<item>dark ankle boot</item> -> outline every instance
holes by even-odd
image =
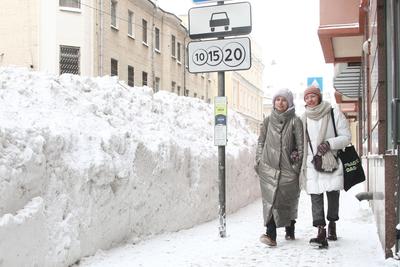
[[[328,225],[328,235],[327,239],[330,240],[335,241],[337,240],[336,227],[336,223],[334,221],[330,221]]]
[[[327,248],[328,246],[328,244],[326,236],[326,230],[324,226],[318,226],[318,234],[316,238],[311,238],[309,242],[310,242],[310,245],[314,246],[318,246],[321,248]]]
[[[285,229],[286,233],[285,238],[287,240],[295,240],[295,225],[296,221],[294,220],[292,220],[290,226],[286,226]]]

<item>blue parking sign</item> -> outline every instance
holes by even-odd
[[[321,77],[308,77],[307,80],[307,87],[309,87],[313,85],[317,87],[321,90],[322,93],[323,89],[323,78]]]

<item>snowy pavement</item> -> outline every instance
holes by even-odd
[[[284,240],[284,228],[278,228],[277,248],[270,248],[259,242],[258,238],[264,231],[262,220],[261,203],[260,199],[235,213],[227,216],[227,238],[218,237],[218,219],[187,230],[155,236],[137,244],[132,243],[109,251],[99,251],[95,256],[82,259],[79,265],[74,266],[85,267],[172,266],[247,266],[308,266],[352,266],[399,266],[395,260],[385,261],[383,252],[379,243],[375,224],[372,213],[366,201],[359,202],[354,196],[359,189],[354,187],[350,192],[341,192],[340,220],[337,225],[338,241],[329,241],[329,249],[318,249],[308,246],[309,239],[316,234],[316,229],[311,226],[311,212],[309,196],[304,193],[301,194],[299,209],[299,217],[296,224],[296,241],[288,241]]]

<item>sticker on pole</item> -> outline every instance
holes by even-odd
[[[215,116],[214,135],[214,145],[217,146],[226,146],[227,140],[227,102],[226,97],[217,96],[214,100],[214,112]]]
[[[251,47],[249,38],[245,37],[246,38],[236,38],[207,41],[191,42],[188,44],[189,72],[194,73],[215,72],[222,71],[245,70],[249,69],[251,66]]]

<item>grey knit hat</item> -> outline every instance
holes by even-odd
[[[291,108],[293,105],[293,96],[292,92],[288,89],[287,88],[283,88],[276,91],[273,96],[272,102],[273,106],[275,104],[275,100],[278,96],[282,96],[282,97],[286,98],[286,99],[288,103],[288,108]]]

